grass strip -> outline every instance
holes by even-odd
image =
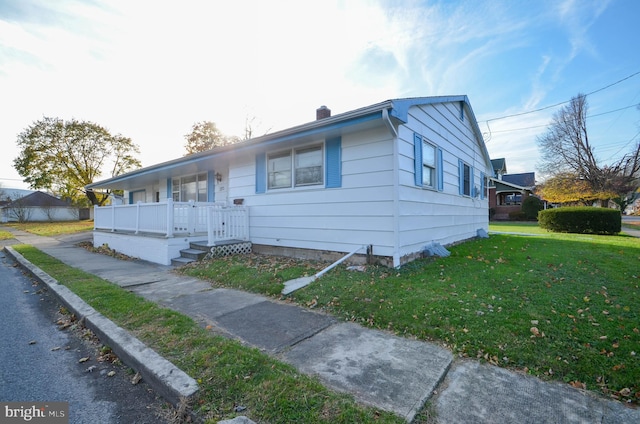
[[[190,318],[172,310],[157,305],[93,275],[71,267],[29,245],[13,245],[14,249],[75,293],[101,313],[131,333],[198,381],[201,388],[192,408],[210,423],[244,414],[256,422],[284,423],[298,422],[311,423],[402,423],[402,419],[390,413],[358,405],[350,396],[333,392],[327,389],[315,378],[309,377],[255,349],[244,347],[240,343],[212,334]],[[239,406],[247,408],[239,413],[233,411]]]
[[[469,241],[450,248],[451,257],[418,260],[397,269],[367,265],[365,272],[349,271],[344,266],[338,267],[307,287],[293,293],[288,299],[302,305],[322,309],[342,319],[393,332],[398,335],[439,343],[460,356],[474,358],[507,368],[521,370],[544,379],[561,381],[633,404],[640,402],[640,239],[624,236],[604,236],[549,233],[533,224],[492,226],[490,230],[537,234],[530,236],[494,234],[490,238]],[[287,279],[311,274],[326,264],[253,256],[236,256],[184,267],[181,272],[211,281],[216,286],[238,288],[277,297]]]

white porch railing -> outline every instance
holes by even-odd
[[[248,206],[228,206],[215,203],[193,202],[175,202],[168,198],[167,202],[155,203],[140,203],[129,205],[118,205],[94,207],[94,229],[125,232],[157,234],[170,238],[176,235],[187,235],[207,234],[207,245],[213,245],[217,242],[236,239],[245,241],[249,239],[249,219]]]

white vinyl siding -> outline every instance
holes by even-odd
[[[377,255],[392,256],[394,248],[393,227],[393,186],[394,182],[393,143],[390,133],[381,121],[378,127],[341,136],[339,156],[339,186],[327,189],[324,184],[314,184],[299,186],[303,190],[291,189],[272,189],[268,188],[269,160],[272,152],[267,151],[265,161],[266,193],[256,189],[255,172],[259,172],[261,163],[254,154],[236,158],[229,166],[229,199],[243,198],[250,209],[250,236],[253,244],[343,252],[349,252],[359,246],[373,244]],[[315,171],[309,173],[318,177],[318,161],[314,162],[305,157],[298,164]],[[301,145],[297,150],[304,155],[309,147],[321,147],[323,157],[326,150],[324,144]],[[321,175],[325,181],[326,159],[323,159]],[[276,150],[272,153],[295,152],[291,150]],[[296,173],[292,167],[293,179]]]
[[[422,251],[427,244],[435,242],[445,245],[475,237],[479,228],[488,231],[488,205],[486,200],[473,197],[473,172],[477,172],[476,181],[482,171],[489,172],[489,165],[482,152],[482,140],[477,139],[470,119],[460,120],[460,104],[455,102],[412,107],[409,111],[409,120],[406,126],[400,126],[398,145],[399,173],[398,201],[399,201],[398,235],[399,257]],[[436,179],[435,184],[438,190],[422,190],[424,177],[416,181],[416,133],[436,148]],[[468,165],[468,174],[466,186],[467,195],[460,195],[460,161]],[[422,142],[420,164],[424,164],[425,148]],[[421,167],[419,172],[424,173],[425,169]]]

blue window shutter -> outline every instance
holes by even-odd
[[[422,137],[420,134],[414,133],[414,162],[415,186],[423,186],[423,178],[422,174],[423,170],[422,149]]]
[[[207,172],[207,201],[210,202],[214,202],[215,200],[215,176],[214,171],[211,170]]]
[[[480,192],[480,198],[483,199],[485,198],[485,181],[486,175],[482,172],[481,171]]]
[[[462,101],[459,102],[460,108],[460,118],[463,122],[464,120],[464,102]]]
[[[171,178],[167,178],[167,199],[172,199],[172,180]]]
[[[471,197],[476,197],[477,194],[475,189],[474,178],[474,169],[473,167],[469,167],[470,176],[469,180],[470,190],[469,189]]]
[[[443,191],[444,187],[444,183],[443,176],[444,178],[443,163],[443,153],[442,149],[438,148],[437,147],[436,154],[437,177],[437,187],[438,191]]]
[[[266,171],[267,173],[266,164],[266,153],[260,153],[256,155],[256,176],[255,174],[256,181],[256,193],[266,193]]]
[[[458,168],[459,174],[459,194],[462,195],[464,194],[464,165],[463,161],[459,158],[458,163],[459,170]]]
[[[129,192],[129,199],[128,204],[133,204],[133,192]]]
[[[334,137],[336,138],[327,139],[325,143],[325,161],[326,165],[325,172],[325,188],[336,188],[341,187],[341,178],[342,174],[341,169],[341,137]]]

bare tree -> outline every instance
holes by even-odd
[[[608,165],[600,165],[588,137],[587,124],[587,117],[588,105],[585,95],[580,94],[572,99],[570,103],[555,114],[546,133],[537,140],[541,154],[540,170],[552,179],[559,176],[565,179],[569,176],[581,184],[575,184],[575,187],[587,187],[592,199],[613,200],[624,209],[626,197],[638,187],[638,179],[640,175],[640,142],[636,145],[634,149],[616,161]],[[584,195],[577,195],[573,197],[584,199]]]
[[[32,216],[32,208],[30,208],[24,200],[24,197],[16,196],[6,207],[8,214],[8,218],[11,219],[12,218],[20,223],[22,223],[30,221]]]
[[[53,222],[55,218],[56,213],[56,209],[54,205],[52,203],[50,199],[47,199],[40,207],[47,218],[48,222]]]

